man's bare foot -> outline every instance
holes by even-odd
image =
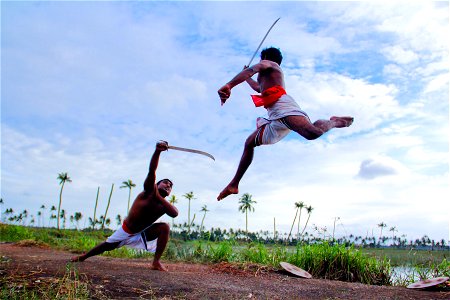
[[[83,262],[85,260],[84,255],[79,255],[81,256],[76,256],[72,257],[70,261],[73,262]]]
[[[352,117],[347,116],[343,117],[332,116],[330,119],[332,121],[334,121],[336,125],[334,126],[337,128],[349,127],[353,122],[354,118]]]
[[[219,201],[232,194],[238,194],[238,188],[230,185],[228,185],[219,195],[217,198],[218,202]]]
[[[166,268],[158,261],[159,262],[153,262],[152,267],[153,270],[164,271],[165,271],[165,272],[169,270]]]

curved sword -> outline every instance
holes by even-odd
[[[174,146],[168,145],[168,149],[176,150],[181,151],[193,153],[204,155],[214,160],[215,162],[215,158],[210,154],[206,152],[198,150],[193,149],[185,148]]]
[[[250,67],[250,65],[258,51],[259,51],[260,48],[263,43],[271,30],[278,21],[281,18],[278,18],[272,25],[267,32],[260,43],[250,60],[247,66]]]

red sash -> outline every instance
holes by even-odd
[[[134,234],[127,226],[125,222],[122,223],[122,228],[126,233],[130,234]]]
[[[267,89],[259,95],[251,95],[253,101],[256,107],[264,106],[266,108],[270,106],[276,102],[282,95],[286,94],[286,92],[282,86],[274,86]]]

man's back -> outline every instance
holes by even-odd
[[[257,81],[260,87],[260,93],[274,86],[280,86],[285,87],[284,80],[284,76],[281,67],[276,63],[272,61],[268,60],[261,60],[256,66],[258,73]]]

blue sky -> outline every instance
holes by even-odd
[[[324,228],[331,234],[334,218],[339,217],[336,235],[379,235],[379,223],[383,222],[408,239],[419,238],[426,234],[433,239],[449,239],[449,180],[449,11],[448,2],[377,3],[373,2],[125,2],[63,2],[1,1],[1,196],[5,203],[2,210],[11,207],[17,212],[26,209],[35,215],[41,205],[57,205],[59,192],[58,173],[67,172],[73,181],[64,189],[63,208],[70,214],[80,210],[86,218],[93,213],[96,191],[100,186],[99,211],[104,210],[111,185],[116,184],[108,214],[112,217],[126,212],[128,190],[118,188],[123,181],[130,179],[137,184],[132,196],[140,192],[156,142],[163,139],[174,145],[208,151],[216,157],[215,162],[204,157],[173,151],[162,153],[157,174],[159,178],[170,177],[174,182],[173,194],[178,198],[179,222],[187,221],[187,201],[182,195],[193,190],[195,197],[191,207],[200,219],[200,208],[206,204],[209,210],[205,220],[206,227],[245,228],[245,215],[238,211],[238,199],[244,193],[250,193],[257,204],[249,219],[249,230],[272,230],[274,217],[279,231],[288,232],[295,214],[294,203],[300,201],[314,208],[306,231],[316,233],[313,227]],[[231,98],[222,108],[216,91],[246,65],[265,33],[277,17],[281,17],[262,47],[277,46],[282,50],[287,90],[313,120],[338,115],[353,115],[356,121],[350,128],[334,130],[315,141],[307,141],[293,133],[277,144],[257,148],[253,163],[241,183],[239,194],[217,203],[216,197],[234,174],[246,138],[254,129],[256,117],[267,115],[264,109],[254,107],[249,96],[253,91],[244,84],[233,89]]]

